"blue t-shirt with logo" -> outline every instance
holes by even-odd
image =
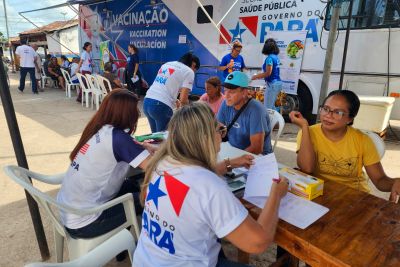
[[[280,60],[278,56],[279,55],[271,54],[265,59],[263,66],[262,64],[262,69],[265,73],[266,71],[266,67],[268,66],[272,66],[272,70],[271,75],[265,78],[265,81],[269,83],[272,83],[276,81],[281,81],[280,76]]]
[[[223,57],[221,61],[220,66],[227,66],[230,62],[232,58],[234,61],[234,65],[232,69],[232,71],[241,71],[246,67],[244,61],[243,57],[240,55],[239,54],[236,58],[232,57],[231,52]],[[228,68],[227,69],[223,71],[223,75],[224,79],[229,75]]]
[[[229,143],[233,146],[243,150],[250,146],[250,136],[255,134],[264,132],[265,134],[263,153],[264,155],[272,152],[270,131],[271,132],[269,117],[264,106],[259,101],[251,100],[228,132]],[[228,106],[225,99],[217,115],[217,120],[227,126],[230,124],[238,111],[232,106]]]

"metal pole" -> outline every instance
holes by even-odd
[[[337,1],[332,1],[332,6],[333,10],[331,18],[329,34],[325,59],[323,76],[321,85],[321,89],[319,99],[319,107],[323,102],[327,94],[330,77],[331,66],[333,57],[335,41],[337,31],[338,27],[339,16],[341,5],[339,0],[335,0]]]
[[[5,17],[6,28],[8,44],[9,44],[9,50],[11,63],[12,71],[10,72],[15,73],[14,65],[15,63],[13,59],[13,55],[11,49],[12,49],[11,47],[9,31],[8,22],[7,11],[6,4],[5,0],[3,0],[3,4]]]
[[[343,86],[344,75],[346,63],[348,46],[349,37],[351,24],[352,11],[353,7],[353,0],[350,0],[349,8],[349,12],[347,21],[347,25],[346,32],[344,48],[342,62],[340,77],[339,88],[339,90],[342,90]]]
[[[226,43],[227,44],[230,46],[231,46],[227,39],[226,38],[222,33],[215,22],[210,16],[204,7],[200,0],[196,0],[196,1],[201,9],[202,9],[204,13],[216,29],[220,34],[223,39]],[[237,0],[236,2],[233,4],[236,4]]]
[[[14,108],[10,92],[7,81],[6,74],[3,64],[0,64],[0,96],[9,130],[13,145],[18,165],[25,168],[28,168],[28,165],[22,141]],[[46,260],[50,258],[50,255],[46,238],[40,214],[37,203],[26,190],[25,193],[33,224],[42,259]]]

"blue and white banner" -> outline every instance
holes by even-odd
[[[283,85],[283,91],[290,94],[297,94],[297,89],[303,57],[306,37],[308,32],[304,31],[274,31],[268,33],[268,38],[272,38],[276,40],[280,51],[279,56],[281,64],[280,67],[280,77],[282,81]]]

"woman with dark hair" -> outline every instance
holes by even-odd
[[[76,208],[90,208],[98,206],[116,197],[133,191],[128,180],[123,181],[130,166],[144,169],[148,161],[149,153],[143,146],[135,142],[131,136],[136,130],[139,113],[137,96],[125,89],[115,89],[105,97],[99,109],[86,126],[78,143],[70,154],[71,163],[67,171],[57,198],[58,202],[70,205]],[[81,216],[61,211],[61,218],[64,225],[72,237],[81,238],[90,238],[102,235],[114,229],[126,221],[123,206],[121,204],[97,214],[86,216]],[[136,211],[141,212],[138,198],[135,202]],[[135,199],[139,194],[134,194]]]
[[[129,46],[128,44],[128,49],[129,55],[127,59],[127,65],[125,77],[126,81],[126,83],[128,86],[128,90],[134,92],[138,95],[142,95],[141,88],[141,74],[139,70],[139,62],[138,49],[135,45],[131,44]]]
[[[269,196],[257,220],[253,219],[246,209],[227,187],[226,182],[217,175],[217,155],[220,149],[223,128],[218,123],[211,109],[205,103],[197,102],[190,105],[185,106],[175,112],[168,126],[169,136],[149,162],[147,167],[140,198],[145,208],[142,215],[142,228],[133,260],[133,266],[147,267],[152,266],[215,266],[219,267],[226,266],[249,266],[244,264],[232,262],[218,255],[222,247],[218,239],[223,238],[247,253],[262,253],[273,241],[278,221],[278,210],[281,199],[286,194],[288,186],[287,180],[283,178],[279,183],[274,182],[271,188]]]
[[[52,57],[50,62],[48,65],[48,71],[52,80],[58,82],[62,89],[65,90],[65,81],[62,74],[60,65],[59,65],[56,57]]]
[[[66,70],[68,70],[70,66],[71,63],[69,61],[65,55],[61,55],[61,63],[60,67]]]
[[[92,58],[90,53],[92,50],[92,44],[89,42],[85,42],[83,47],[83,51],[81,55],[77,70],[76,70],[75,74],[79,72],[83,75],[92,73]],[[82,92],[80,91],[78,95],[77,101],[80,102],[81,102]]]
[[[400,178],[392,179],[386,175],[381,164],[379,155],[373,142],[367,135],[351,126],[358,112],[360,106],[360,102],[357,96],[354,92],[347,90],[337,90],[331,92],[325,100],[320,108],[320,117],[321,123],[309,127],[307,120],[304,118],[300,112],[294,111],[290,113],[290,120],[301,128],[297,138],[297,164],[302,171],[324,179],[332,180],[366,192],[370,191],[368,185],[367,180],[362,168],[364,167],[369,177],[373,183],[380,191],[387,192],[391,192],[390,200],[395,201],[400,194]]]
[[[220,79],[216,76],[213,76],[206,80],[205,85],[206,93],[205,93],[201,96],[199,100],[204,102],[208,104],[209,107],[213,110],[214,114],[217,114],[222,103],[225,98],[223,94],[221,92],[221,83]]]
[[[104,64],[104,72],[102,76],[107,79],[110,83],[112,90],[118,88],[124,88],[124,86],[118,77],[112,72],[113,68],[113,64],[112,62],[108,62]]]
[[[152,132],[165,131],[169,121],[173,113],[173,109],[189,103],[188,97],[193,85],[194,77],[194,72],[198,70],[200,66],[199,58],[191,53],[186,53],[177,61],[167,62],[161,66],[153,83],[148,90],[144,99],[143,110],[149,122]],[[176,99],[179,93],[179,100]]]
[[[263,54],[267,56],[262,67],[263,72],[255,75],[252,78],[252,80],[259,79],[264,79],[266,83],[266,92],[264,98],[264,104],[268,109],[272,109],[277,110],[275,103],[277,96],[282,89],[282,83],[280,77],[280,60],[278,56],[279,52],[279,49],[275,40],[270,38],[265,41],[262,51],[262,55]]]

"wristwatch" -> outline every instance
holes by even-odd
[[[224,160],[226,167],[228,173],[231,173],[232,171],[232,166],[230,162],[230,159],[228,158],[226,159],[224,159]]]

